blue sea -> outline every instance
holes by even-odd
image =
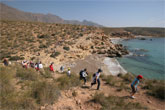
[[[130,54],[121,58],[118,58],[119,63],[129,72],[130,72],[136,75],[141,74],[146,78],[150,79],[154,79],[165,80],[165,38],[146,38],[146,40],[133,39],[129,40],[124,40],[119,43],[123,44],[130,52]]]

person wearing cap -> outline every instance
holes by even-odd
[[[71,75],[71,71],[69,67],[68,69],[67,74],[69,77]]]
[[[131,98],[135,99],[133,98],[135,98],[134,95],[137,91],[137,87],[140,82],[140,78],[141,79],[144,77],[142,75],[138,75],[132,83],[131,86],[132,91],[131,96]]]
[[[93,85],[96,84],[97,84],[97,90],[99,90],[100,86],[100,79],[99,78],[102,71],[103,70],[99,69],[98,70],[93,76],[93,80],[91,84],[91,89]]]

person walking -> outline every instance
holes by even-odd
[[[49,65],[50,71],[54,72],[54,70],[53,66],[54,62],[52,62],[50,66]]]
[[[91,89],[93,85],[97,84],[97,90],[101,89],[100,88],[100,78],[99,78],[102,71],[103,70],[99,69],[98,70],[93,76],[93,80],[91,84]]]
[[[68,69],[67,74],[69,77],[71,75],[71,71],[69,67]]]
[[[64,66],[61,66],[60,69],[60,70],[63,74],[64,70]]]
[[[84,80],[84,85],[86,85],[86,78],[88,74],[87,71],[86,67],[85,69],[80,71],[80,80],[84,79],[82,80]]]
[[[136,98],[134,96],[137,91],[137,87],[140,82],[140,80],[144,77],[142,75],[138,75],[131,84],[131,90],[132,88],[131,97],[132,99]]]
[[[5,57],[3,61],[3,62],[5,66],[9,66],[7,65],[9,64],[7,59]]]

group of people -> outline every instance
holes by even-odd
[[[97,90],[99,90],[100,86],[100,75],[102,71],[101,69],[97,69],[99,70],[97,72],[93,74],[93,76],[91,84],[91,89],[93,85],[97,84]],[[86,78],[88,75],[86,67],[83,71],[82,69],[79,74],[80,74],[80,80],[84,80],[84,84],[85,86],[87,79]]]
[[[36,70],[37,71],[38,71],[43,68],[43,65],[41,61],[34,63],[33,61],[29,61],[23,60],[21,64],[22,64],[22,67],[28,69],[26,68],[32,67],[30,68],[35,68]]]
[[[131,84],[131,87],[132,91],[130,97],[133,99],[136,97],[134,96],[137,91],[137,87],[140,82],[140,80],[144,77],[142,75],[138,75]],[[97,69],[99,70],[97,72],[93,74],[93,76],[91,84],[91,89],[93,85],[97,84],[97,90],[99,90],[100,86],[100,75],[102,71],[101,69]],[[86,78],[88,74],[87,71],[86,67],[83,71],[82,69],[79,74],[80,74],[80,80],[84,80],[84,86],[86,83],[87,79]]]
[[[35,70],[37,71],[41,71],[39,70],[43,68],[42,62],[41,64],[41,61],[37,62],[38,63],[33,63],[31,60],[30,62],[25,60],[23,62],[22,60],[22,64],[21,62],[23,68],[29,68],[29,67],[37,69]],[[136,98],[134,96],[137,91],[137,87],[140,82],[140,81],[143,77],[142,75],[138,75],[131,84],[131,90],[132,88],[131,96],[130,96],[132,99]],[[100,76],[101,72],[104,72],[100,69],[99,68],[97,72],[93,74],[93,76],[91,84],[91,89],[93,85],[97,84],[97,90],[101,89],[100,88]],[[79,74],[80,76],[80,80],[84,80],[84,85],[86,85],[87,78],[88,74],[86,67],[85,69],[81,70]],[[50,71],[54,72],[54,70],[53,66],[54,62],[52,62],[49,67]],[[7,59],[5,58],[3,61],[4,65],[7,66],[9,65],[9,63]],[[72,69],[68,68],[67,73],[68,76],[71,76],[71,70]],[[61,66],[60,69],[61,72],[64,72],[64,66]]]

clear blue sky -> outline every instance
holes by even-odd
[[[132,26],[149,27],[165,27],[165,1],[163,0],[0,0],[4,3],[15,8],[28,12],[38,13],[42,13],[46,14],[49,13],[57,15],[64,19],[69,20],[79,20],[81,21],[85,19],[91,21],[95,22],[102,25],[110,27],[128,27]]]

